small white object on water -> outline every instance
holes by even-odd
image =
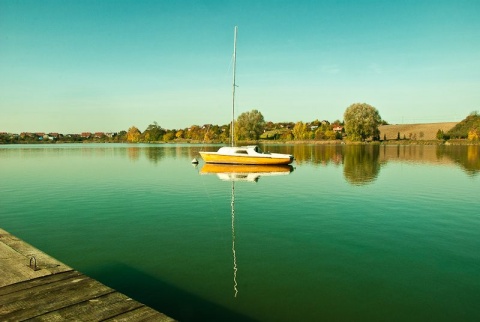
[[[195,158],[190,162],[193,164],[198,164],[199,163],[197,159]]]

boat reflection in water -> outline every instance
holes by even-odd
[[[210,164],[206,163],[200,170],[200,174],[204,175],[207,174],[216,174],[222,181],[231,181],[231,219],[232,241],[233,269],[233,281],[234,297],[237,297],[238,292],[237,273],[238,269],[235,246],[235,182],[239,181],[256,182],[262,176],[271,176],[288,175],[295,169],[289,165],[242,165],[220,164]]]
[[[219,179],[226,181],[244,181],[257,182],[261,176],[271,176],[288,175],[295,169],[290,165],[241,165],[219,164],[210,164],[206,163],[200,170],[200,174],[216,174]]]

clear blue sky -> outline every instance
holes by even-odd
[[[382,118],[392,123],[459,121],[473,111],[480,110],[480,1],[446,0],[369,1],[365,0],[229,1],[166,1],[108,1],[35,1],[0,0],[0,132],[40,131],[45,132],[120,131],[135,125],[142,131],[154,121],[169,129],[184,128],[194,124],[227,124],[231,117],[231,64],[234,26],[238,24],[237,63],[237,114],[257,108],[268,121],[312,121],[316,119],[342,120],[345,109],[354,102],[366,102],[377,108]]]

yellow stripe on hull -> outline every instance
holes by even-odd
[[[252,156],[244,155],[246,156],[232,155],[225,155],[213,153],[204,152],[200,152],[201,156],[206,163],[231,164],[240,164],[249,165],[247,164],[256,165],[286,165],[290,164],[293,160],[289,157],[285,158],[275,158],[268,156]]]

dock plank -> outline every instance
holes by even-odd
[[[20,320],[30,318],[69,306],[79,302],[85,301],[93,297],[113,292],[114,290],[94,280],[84,276],[50,283],[48,277],[41,277],[42,280],[47,280],[45,284],[19,291],[9,295],[8,303],[0,305],[0,314],[4,320],[10,320],[10,316],[14,320]]]
[[[40,278],[37,278],[29,280],[15,283],[15,284],[8,285],[0,288],[0,304],[2,304],[2,295],[6,295],[20,291],[23,291],[30,287],[33,287],[45,284],[45,281]],[[77,271],[71,270],[49,276],[49,281],[52,282],[58,281],[69,278],[81,276],[82,274]]]
[[[70,320],[93,321],[105,320],[112,321],[159,321],[163,322],[175,320],[75,270],[1,229],[0,231],[0,321],[18,321],[22,320],[37,321],[61,321]],[[29,267],[29,262],[33,255],[37,261],[38,270],[34,270]]]
[[[128,312],[139,308],[144,307],[144,305],[129,298],[123,294],[116,292],[114,292],[95,298],[90,299],[56,311],[49,312],[34,319],[36,321],[47,321],[51,322],[58,321],[74,320],[81,316],[82,321],[97,321],[112,318],[124,312]]]
[[[49,275],[72,270],[72,269],[63,263],[53,258],[48,255],[0,228],[0,270],[2,273],[0,276],[0,287],[31,279],[42,276]],[[34,270],[28,267],[31,258],[35,258],[38,270]]]

